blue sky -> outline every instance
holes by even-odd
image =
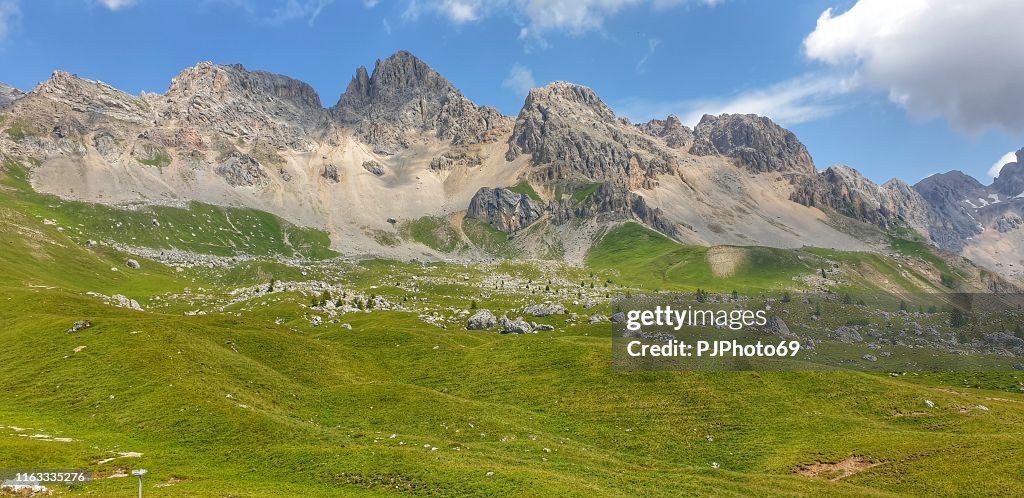
[[[1012,0],[813,0],[784,2],[749,0],[313,0],[0,0],[0,80],[27,90],[59,68],[133,92],[163,92],[175,74],[203,59],[283,73],[314,85],[326,106],[334,105],[358,65],[368,66],[399,49],[408,49],[437,69],[477,103],[493,105],[508,114],[518,113],[527,87],[562,79],[590,86],[619,113],[637,121],[674,113],[693,125],[702,112],[753,112],[770,116],[797,133],[821,168],[834,163],[850,164],[878,182],[896,176],[912,182],[932,173],[958,168],[988,183],[990,168],[1006,153],[1024,146],[1024,83],[1023,33],[1013,20],[1024,18],[1023,2]]]

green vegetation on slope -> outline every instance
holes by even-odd
[[[525,194],[531,199],[535,201],[541,201],[541,197],[531,185],[525,179],[515,185],[506,188],[511,191],[516,193]]]
[[[735,253],[726,257],[736,261],[726,272],[729,276],[725,278],[713,268],[714,258],[709,258],[709,252],[718,249],[699,246],[684,246],[644,226],[631,222],[622,225],[603,235],[591,249],[586,260],[588,266],[597,270],[621,274],[617,282],[627,285],[635,285],[646,289],[691,291],[700,288],[723,292],[734,290],[753,291],[794,288],[793,277],[809,273],[815,269],[811,255],[800,255],[793,251],[758,247],[735,248]]]
[[[449,220],[444,217],[435,217],[425,216],[420,218],[403,222],[400,227],[400,231],[405,238],[414,241],[441,252],[457,252],[465,248],[464,243]]]
[[[269,213],[248,208],[227,208],[194,202],[187,208],[148,206],[132,210],[119,209],[104,205],[65,200],[33,192],[28,184],[27,171],[16,163],[10,162],[5,165],[8,172],[0,183],[10,188],[5,198],[22,212],[44,219],[51,219],[82,239],[107,240],[133,246],[161,249],[173,249],[220,256],[242,255],[300,257],[312,259],[327,259],[338,255],[330,247],[330,239],[325,231],[295,226]]]

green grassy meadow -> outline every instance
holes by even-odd
[[[764,293],[800,290],[802,276],[816,274],[826,258],[849,267],[847,286],[862,295],[874,290],[867,275],[884,274],[916,291],[930,285],[928,278],[903,271],[882,256],[753,248],[730,278],[715,278],[706,258],[707,248],[685,247],[637,225],[626,224],[601,238],[581,268],[531,261],[469,264],[372,260],[354,263],[334,259],[323,232],[295,227],[266,213],[198,205],[130,211],[64,201],[31,192],[20,168],[11,167],[0,184],[0,386],[0,469],[90,469],[96,479],[82,486],[52,485],[54,496],[135,496],[137,480],[119,475],[146,467],[145,496],[171,497],[390,496],[403,494],[441,496],[1013,496],[1024,490],[1024,372],[906,374],[842,372],[618,372],[611,369],[611,327],[585,318],[612,311],[605,295],[658,290]],[[531,319],[553,325],[556,331],[515,336],[463,329],[474,306],[515,317],[524,305],[546,301],[562,302],[570,314]],[[227,267],[176,268],[121,252],[110,245],[86,246],[91,238],[126,245],[258,258]],[[381,297],[393,308],[332,313],[309,305],[326,296],[319,284],[330,284],[331,298],[348,304]],[[438,220],[426,219],[405,227],[405,234],[425,243],[452,244]],[[808,466],[851,460],[865,463],[854,472],[805,475]],[[145,312],[112,306],[88,293],[135,298]],[[501,239],[484,227],[471,227],[475,237],[501,250]],[[68,335],[70,325],[85,318],[94,326]],[[125,266],[128,257],[141,261],[138,270]]]

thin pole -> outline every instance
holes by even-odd
[[[143,498],[143,477],[140,473],[139,477],[138,494],[139,498]]]

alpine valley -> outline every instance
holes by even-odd
[[[876,496],[1020,496],[1024,462],[1024,315],[1019,294],[1024,281],[1024,148],[989,186],[957,171],[933,175],[912,186],[896,178],[880,186],[846,165],[819,170],[797,136],[762,116],[706,115],[692,129],[673,116],[638,124],[619,117],[589,88],[559,81],[530,91],[516,117],[470,101],[449,81],[407,51],[356,72],[334,105],[326,108],[311,86],[288,77],[205,61],[178,74],[164,94],[135,95],[60,71],[27,92],[0,84],[0,455],[0,496],[134,496],[141,481],[146,496]],[[722,311],[771,310],[767,325],[756,330],[702,330],[749,341],[799,345],[802,356],[778,371],[743,362],[713,371],[640,371],[613,368],[613,323],[623,322],[622,299],[652,295]],[[82,469],[92,473],[89,483],[23,483],[4,473],[12,469]]]

